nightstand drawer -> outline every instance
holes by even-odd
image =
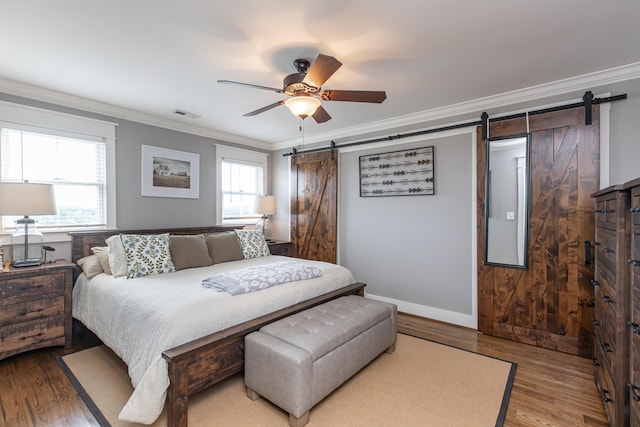
[[[65,305],[64,296],[59,296],[49,299],[42,299],[9,305],[4,306],[0,305],[0,327],[2,326],[44,318],[64,315],[64,309]]]
[[[17,323],[12,325],[0,327],[0,359],[28,350],[48,346],[65,345],[65,317],[62,315],[32,321]]]
[[[51,274],[35,275],[24,277],[16,277],[9,280],[0,280],[0,304],[3,305],[17,299],[21,300],[36,297],[41,297],[44,295],[54,293],[63,294],[65,291],[65,272],[56,272]]]

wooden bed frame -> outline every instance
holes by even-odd
[[[167,425],[171,427],[186,427],[188,423],[188,401],[189,397],[243,370],[244,361],[244,336],[259,329],[265,325],[298,312],[339,297],[352,294],[363,296],[365,284],[357,282],[345,287],[226,329],[164,351],[162,355],[167,362],[170,384],[167,393],[166,405],[167,411]],[[92,254],[91,247],[104,246],[106,238],[118,233],[145,234],[167,233],[188,235],[229,231],[235,228],[229,227],[214,226],[209,227],[144,230],[105,230],[85,232],[71,232],[72,242],[72,261],[76,262],[81,258]]]

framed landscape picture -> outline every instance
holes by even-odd
[[[199,198],[199,154],[157,147],[141,145],[141,196],[185,198]]]

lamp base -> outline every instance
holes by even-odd
[[[43,261],[42,259],[25,259],[23,260],[14,260],[13,263],[13,267],[19,267],[17,268],[24,267],[30,267],[42,265]]]

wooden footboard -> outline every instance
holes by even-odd
[[[167,394],[167,424],[171,427],[186,427],[188,423],[188,398],[193,395],[243,370],[244,361],[244,336],[267,324],[311,307],[342,296],[353,294],[363,296],[365,284],[357,282],[345,287],[252,320],[243,323],[165,351],[161,354],[168,363],[168,371],[170,382]],[[233,230],[232,227],[210,227],[151,230],[103,230],[95,232],[77,232],[69,233],[72,237],[72,258],[74,262],[81,258],[92,254],[91,247],[106,245],[104,240],[114,234],[123,233],[152,234],[166,232],[174,234],[190,234],[209,233]]]
[[[169,427],[186,427],[188,423],[188,397],[209,387],[241,371],[244,364],[244,337],[248,334],[259,329],[265,325],[311,307],[342,296],[354,294],[364,296],[365,283],[353,283],[351,285],[252,320],[163,352],[163,356],[169,365],[169,373],[170,383],[167,395],[167,422]]]

